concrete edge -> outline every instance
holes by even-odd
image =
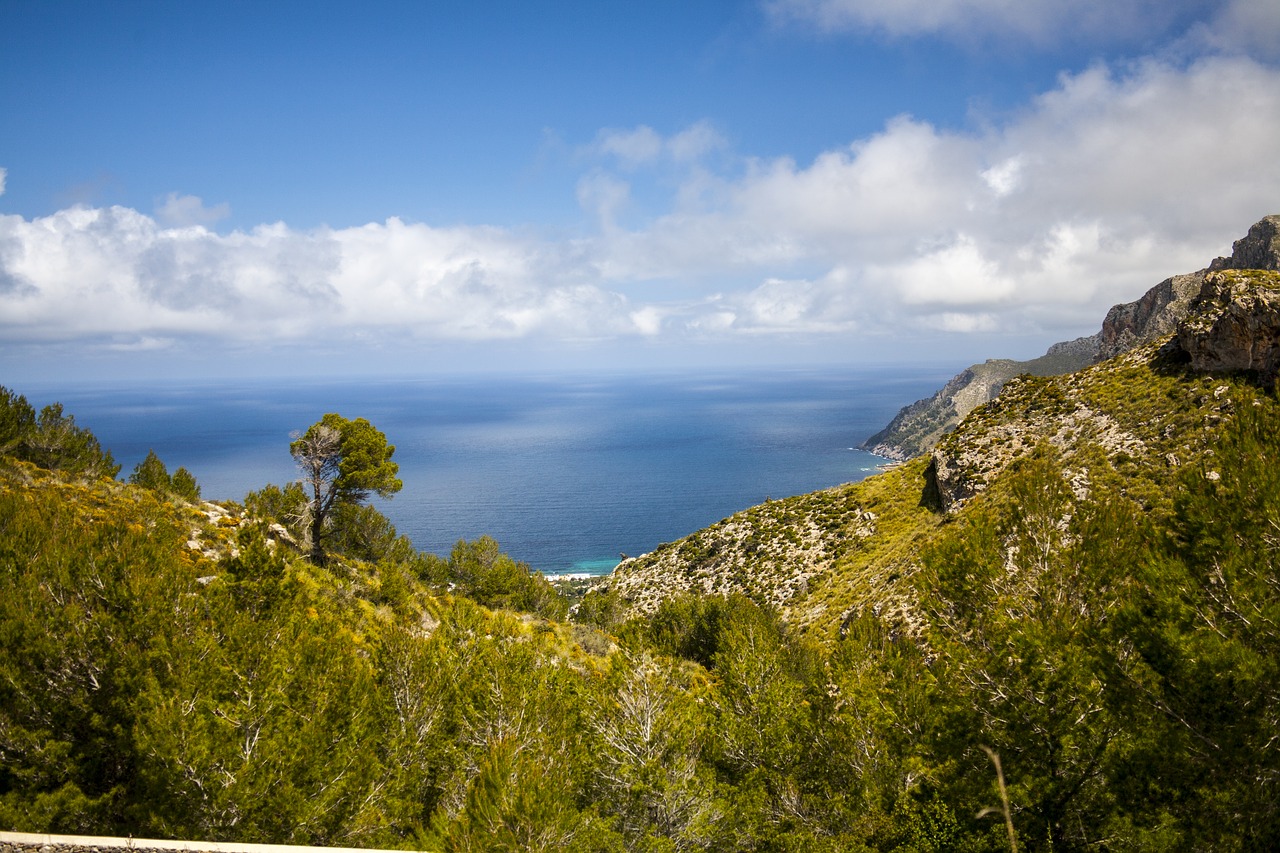
[[[153,839],[41,834],[0,831],[0,843],[38,849],[44,847],[69,847],[130,850],[142,850],[182,851],[186,853],[315,853],[320,850],[329,853],[402,853],[398,851],[377,851],[367,848],[325,847],[206,841],[180,841]]]

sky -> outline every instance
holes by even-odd
[[[1110,305],[1133,300],[1164,278],[1204,267],[1264,215],[1280,213],[1280,5],[1271,0],[716,0],[453,2],[202,2],[0,0],[0,377],[3,384],[120,378],[435,374],[486,371],[920,363],[963,366],[990,357],[1034,358],[1052,343],[1095,332]]]

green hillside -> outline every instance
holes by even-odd
[[[1071,375],[1012,380],[996,401],[975,411],[929,455],[854,485],[759,505],[626,564],[574,607],[490,539],[460,543],[448,559],[418,553],[371,507],[338,504],[327,524],[325,558],[313,561],[302,491],[266,485],[237,505],[200,502],[197,485],[148,458],[125,484],[109,455],[67,417],[42,425],[17,394],[5,392],[0,467],[0,827],[9,830],[455,850],[973,850],[1269,850],[1280,844],[1280,420],[1268,347],[1280,276],[1239,272],[1208,278],[1204,298],[1175,335]],[[1243,351],[1252,368],[1225,369]]]

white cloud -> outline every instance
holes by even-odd
[[[727,141],[710,123],[704,120],[694,124],[672,136],[666,143],[666,149],[674,161],[682,163],[694,162],[713,152],[727,147]]]
[[[968,313],[944,312],[939,314],[929,316],[925,318],[925,325],[942,332],[965,334],[987,333],[997,330],[1001,324],[994,315],[987,313]]]
[[[795,232],[805,245],[830,247],[851,240],[887,239],[930,222],[942,228],[962,216],[978,176],[955,167],[974,158],[978,152],[974,139],[941,133],[931,126],[904,116],[891,121],[884,132],[844,149],[820,155],[811,165],[802,168],[787,159],[757,165],[737,189],[735,203],[749,219],[768,224],[771,230]]]
[[[1280,5],[1271,0],[803,0],[801,0],[761,0],[766,13],[779,24],[811,28],[827,34],[856,32],[902,38],[934,37],[971,46],[996,44],[1017,49],[1027,43],[1043,47],[1085,42],[1094,47],[1164,42],[1167,53],[1194,56],[1209,52],[1227,55],[1247,55],[1266,60],[1280,59]]]
[[[1230,0],[1222,5],[1217,15],[1206,20],[1192,29],[1188,40],[1193,47],[1205,48],[1226,53],[1243,53],[1273,60],[1280,57],[1280,5],[1271,0]]]
[[[600,131],[587,152],[593,156],[611,160],[624,169],[629,170],[656,165],[666,161],[684,165],[692,164],[709,154],[727,147],[727,142],[710,122],[704,120],[694,123],[667,138],[645,124],[631,129],[610,128]]]
[[[32,285],[24,291],[4,295],[3,334],[7,340],[134,339],[193,336],[274,342],[315,338],[338,340],[379,330],[428,339],[494,339],[543,334],[559,337],[585,337],[629,327],[621,300],[574,274],[575,261],[565,248],[541,246],[496,229],[436,229],[392,220],[359,228],[300,232],[279,224],[223,236],[198,228],[166,228],[137,211],[117,207],[101,209],[74,208],[30,221],[14,216],[0,217],[0,258],[6,258],[6,272]]]
[[[1135,299],[1164,276],[1200,268],[1261,216],[1280,210],[1280,70],[1242,57],[1213,57],[1182,66],[1146,61],[1118,68],[1101,65],[1066,76],[1003,123],[975,131],[944,129],[905,115],[887,122],[881,131],[801,163],[792,159],[740,160],[721,172],[683,165],[726,148],[710,125],[696,124],[668,138],[642,130],[598,136],[596,156],[640,165],[665,163],[678,173],[665,210],[637,225],[618,222],[624,209],[633,220],[633,183],[592,164],[577,186],[578,199],[601,223],[595,233],[552,239],[524,231],[483,227],[438,228],[392,219],[355,228],[298,231],[281,223],[219,235],[191,221],[217,213],[192,197],[170,196],[167,221],[124,208],[72,208],[36,219],[0,215],[0,334],[6,342],[101,340],[118,347],[149,348],[195,336],[243,342],[385,340],[421,341],[789,336],[912,340],[940,330],[956,333],[1044,333],[1047,342],[1094,331],[1110,304]]]
[[[1113,41],[1159,33],[1190,15],[1223,6],[1226,0],[1206,3],[1202,0],[1007,0],[766,0],[764,7],[777,21],[801,23],[827,32],[868,31],[903,37],[934,35],[967,42],[993,37],[1004,39],[1027,39],[1037,43],[1083,38]]]
[[[598,134],[595,147],[600,154],[609,155],[615,158],[625,167],[632,168],[654,162],[661,156],[664,146],[661,136],[650,127],[642,125],[631,130],[609,129],[603,130]]]
[[[176,341],[172,338],[148,337],[143,336],[120,342],[112,342],[107,345],[107,349],[116,352],[151,352],[169,350],[174,348]]]
[[[630,185],[625,181],[601,171],[596,171],[582,177],[577,184],[576,195],[579,205],[585,210],[595,215],[603,228],[610,230],[614,227],[618,216],[626,207],[630,199]]]
[[[812,282],[804,297],[820,309],[752,313],[734,302],[735,330],[784,316],[791,329],[827,330],[856,322],[861,327],[901,328],[950,311],[947,329],[1049,331],[1066,336],[1094,330],[1112,303],[1133,300],[1166,275],[1195,270],[1229,247],[1255,220],[1280,208],[1280,71],[1243,58],[1209,58],[1184,68],[1150,61],[1116,70],[1102,65],[1068,76],[1004,124],[977,132],[948,131],[904,115],[888,123],[883,131],[801,165],[789,159],[753,162],[739,178],[724,182],[717,207],[710,211],[676,210],[638,231],[609,237],[604,252],[613,279],[714,277],[735,271],[744,279]]]
[[[897,291],[903,304],[910,306],[946,306],[991,305],[1009,300],[1017,292],[1017,284],[1000,270],[999,265],[984,256],[974,240],[966,235],[959,235],[953,242],[928,253],[884,270],[882,274],[883,283]]]
[[[1018,188],[1021,179],[1022,161],[1020,157],[1014,156],[981,172],[980,175],[992,192],[998,197],[1007,196]]]
[[[7,176],[7,169],[0,167],[0,195],[3,195],[5,191],[5,187]]]
[[[173,226],[208,226],[228,217],[231,213],[229,204],[223,203],[207,208],[200,197],[189,195],[181,195],[171,191],[163,200],[157,203],[156,210],[157,219],[163,224]]]
[[[667,313],[656,306],[647,306],[629,314],[631,319],[637,331],[644,336],[653,337],[658,335],[662,329],[662,325]]]

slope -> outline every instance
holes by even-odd
[[[1170,335],[1083,370],[1051,377],[1019,376],[1007,383],[997,400],[977,408],[928,455],[862,482],[756,506],[654,552],[627,560],[583,600],[588,611],[613,613],[615,618],[655,612],[663,600],[682,593],[723,594],[737,591],[778,610],[790,621],[828,638],[863,611],[892,615],[898,629],[917,634],[923,622],[915,583],[921,550],[977,496],[998,484],[1006,469],[1050,447],[1074,493],[1082,498],[1103,482],[1146,512],[1169,512],[1173,483],[1181,471],[1198,467],[1213,450],[1219,431],[1243,397],[1268,406],[1271,398],[1256,393],[1274,379],[1275,364],[1261,360],[1264,340],[1273,348],[1278,328],[1273,309],[1279,273],[1259,271],[1210,273],[1187,318]]]
[[[992,359],[964,370],[933,395],[904,407],[885,428],[868,438],[861,447],[875,454],[901,461],[926,453],[976,407],[996,398],[1006,382],[1018,375],[1050,376],[1072,372],[1171,334],[1200,289],[1208,272],[1232,269],[1255,269],[1274,270],[1280,268],[1280,216],[1272,215],[1255,223],[1244,237],[1234,243],[1232,256],[1215,259],[1206,269],[1165,279],[1134,302],[1117,305],[1110,309],[1099,332],[1084,338],[1052,345],[1044,356],[1027,361]]]

